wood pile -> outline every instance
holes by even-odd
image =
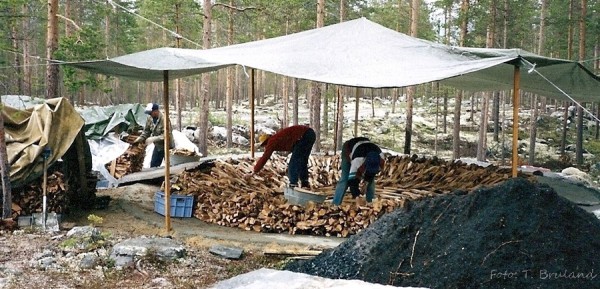
[[[219,160],[206,164],[195,170],[184,172],[173,182],[173,193],[194,196],[196,203],[194,216],[206,222],[260,232],[287,232],[291,234],[304,234],[345,237],[356,233],[370,225],[382,215],[404,205],[408,202],[451,192],[456,190],[471,191],[479,187],[494,185],[511,177],[511,170],[491,166],[485,168],[475,165],[425,158],[392,156],[388,157],[385,167],[376,179],[376,200],[370,204],[364,204],[364,196],[352,201],[349,192],[340,206],[331,205],[331,201],[336,182],[339,177],[339,156],[311,156],[309,164],[311,190],[328,196],[328,200],[320,204],[310,203],[305,206],[292,205],[286,202],[283,192],[286,181],[287,157],[274,154],[259,175],[245,182],[243,176],[252,170],[255,159],[235,159]]]
[[[129,135],[125,141],[131,144],[127,150],[120,156],[115,160],[105,165],[107,169],[111,175],[118,179],[128,174],[141,171],[143,167],[143,163],[145,157],[146,143],[132,144],[138,136],[136,135]]]
[[[12,218],[16,218],[19,216],[30,215],[33,213],[41,213],[43,209],[43,177],[40,178],[22,187],[12,190]],[[47,174],[47,187],[46,191],[47,201],[47,211],[49,212],[64,213],[67,208],[67,188],[64,174],[57,170],[49,170]]]
[[[91,155],[87,146],[87,142],[83,141],[83,135],[81,132],[66,153],[61,156],[61,161],[54,162],[47,169],[46,195],[47,212],[54,212],[58,214],[67,213],[70,208],[85,209],[90,208],[95,205],[96,197],[96,185],[98,178],[91,170]],[[37,177],[28,183],[20,187],[16,187],[11,190],[12,196],[12,218],[29,215],[36,213],[41,213],[43,209],[44,175],[42,170]]]

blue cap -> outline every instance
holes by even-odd
[[[159,105],[155,103],[148,103],[145,109],[145,113],[148,114],[150,114],[152,111],[157,110],[159,109]]]

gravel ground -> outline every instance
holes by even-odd
[[[127,188],[121,188],[99,191],[98,196],[112,196],[112,201],[107,209],[85,212],[76,212],[66,217],[59,232],[43,232],[30,228],[14,231],[0,231],[0,289],[27,288],[206,288],[219,281],[260,268],[276,268],[282,266],[282,258],[264,256],[258,248],[264,245],[251,242],[226,241],[193,235],[193,231],[183,234],[173,231],[167,235],[161,225],[131,214],[142,212],[150,216],[155,213],[151,210],[150,193],[156,189],[152,186],[134,185]],[[113,245],[124,240],[140,236],[169,236],[184,243],[187,251],[186,257],[169,262],[162,261],[150,254],[135,260],[134,266],[119,269],[107,258]],[[69,239],[66,235],[71,227],[90,225],[89,215],[94,215],[102,219],[101,223],[96,221],[94,225],[101,231],[102,239],[84,249],[70,250],[64,249]],[[239,260],[231,260],[209,253],[209,248],[215,244],[233,246],[244,249],[243,257]],[[87,268],[81,265],[82,259],[90,255],[98,256],[95,266]],[[240,231],[240,239],[244,232]]]

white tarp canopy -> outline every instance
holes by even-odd
[[[521,89],[545,96],[561,99],[567,99],[554,85],[575,99],[583,102],[600,100],[600,78],[576,62],[539,56],[519,49],[492,49],[452,47],[408,36],[362,18],[337,24],[274,38],[206,50],[159,48],[101,61],[69,63],[74,66],[100,73],[150,81],[163,81],[163,71],[169,71],[169,78],[172,79],[215,70],[231,65],[239,65],[296,78],[349,86],[378,88],[391,87],[402,87],[437,81],[461,89],[472,91],[495,91],[513,88],[514,64],[521,66]],[[540,74],[549,80],[543,79]]]

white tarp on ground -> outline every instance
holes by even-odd
[[[263,268],[222,281],[209,288],[214,289],[261,289],[270,288],[277,289],[281,288],[290,289],[304,289],[308,288],[315,289],[346,289],[350,288],[371,289],[412,289],[427,289],[422,287],[397,287],[379,284],[369,283],[359,280],[354,280],[332,279],[325,278],[287,271],[282,271]]]
[[[564,94],[535,72],[540,73],[565,92],[579,101],[599,101],[600,79],[577,62],[543,57],[518,49],[494,49],[453,47],[411,37],[362,18],[337,24],[279,37],[206,50],[159,48],[101,61],[70,63],[70,65],[104,74],[121,76],[139,80],[160,81],[164,79],[164,71],[169,71],[169,79],[216,70],[229,65],[240,65],[296,78],[349,86],[378,88],[385,87],[401,87],[437,81],[465,90],[476,91],[495,91],[513,88],[514,64],[521,66],[521,89],[560,99],[566,99]],[[536,70],[529,72],[534,64]]]

